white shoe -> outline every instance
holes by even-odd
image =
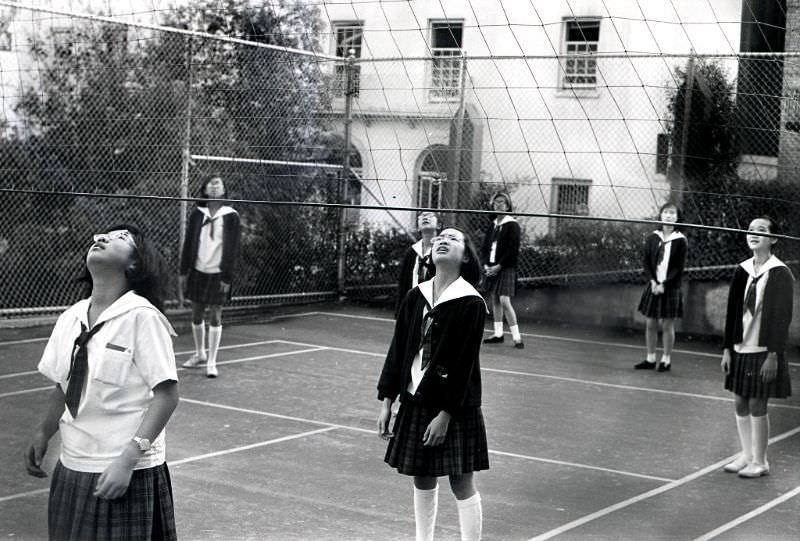
[[[181,365],[185,368],[195,368],[202,364],[207,362],[207,358],[201,358],[196,352],[186,361]]]
[[[209,378],[216,378],[218,375],[218,371],[216,366],[216,362],[207,364],[206,369],[206,376]]]
[[[769,474],[769,467],[768,463],[762,464],[751,463],[737,473],[739,476],[745,478],[758,478]]]
[[[740,455],[737,459],[727,464],[723,468],[725,472],[732,473],[737,473],[747,467],[749,463],[744,457]]]

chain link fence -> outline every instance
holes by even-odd
[[[799,185],[794,181],[800,124],[794,80],[798,59],[790,55],[762,57],[680,57],[659,55],[468,58],[458,50],[422,59],[351,59],[302,52],[319,49],[324,30],[299,31],[297,11],[274,21],[261,8],[215,24],[212,15],[185,8],[162,14],[163,29],[82,16],[23,17],[11,53],[1,58],[3,95],[0,194],[0,316],[9,317],[51,311],[74,301],[80,293],[72,280],[79,271],[92,234],[117,222],[136,222],[154,239],[177,273],[182,234],[200,182],[210,174],[221,175],[242,221],[242,249],[234,283],[234,304],[242,306],[353,297],[391,301],[403,253],[415,239],[416,208],[437,208],[445,225],[463,227],[479,246],[489,225],[488,199],[497,190],[509,191],[524,234],[519,273],[523,286],[543,287],[640,280],[641,245],[658,209],[667,199],[677,201],[691,224],[746,229],[751,218],[767,212],[783,223],[785,234],[798,236]],[[741,234],[691,227],[689,265],[693,279],[727,279],[734,263],[748,256]],[[781,241],[783,259],[798,260],[797,242]]]

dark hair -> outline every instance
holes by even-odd
[[[163,312],[163,305],[166,294],[167,272],[167,265],[162,255],[149,243],[144,234],[137,226],[130,224],[116,224],[104,230],[108,231],[121,230],[128,230],[132,235],[135,245],[133,256],[135,263],[134,270],[126,269],[125,274],[131,289],[137,294],[145,298],[159,310]],[[85,296],[91,295],[93,284],[92,278],[84,262],[83,269],[77,280],[85,285]]]
[[[661,215],[664,210],[669,207],[675,208],[677,212],[677,222],[683,222],[683,214],[681,208],[673,201],[669,200],[662,204],[658,211],[657,218],[658,221],[661,221]]]
[[[774,234],[781,234],[781,230],[780,225],[777,221],[770,216],[765,214],[758,216],[753,219],[761,219],[765,220],[769,222],[769,233]],[[776,238],[772,240],[777,240]]]
[[[504,197],[507,203],[507,212],[512,212],[513,210],[512,202],[509,193],[504,191],[498,191],[492,195],[490,199],[489,204],[491,206],[493,205],[494,201],[497,197]]]
[[[464,240],[464,253],[467,257],[467,260],[462,262],[460,268],[459,273],[461,277],[474,286],[477,286],[482,277],[483,269],[476,249],[473,242],[468,234],[459,228],[450,226],[443,226],[441,230],[449,229],[453,229],[460,232],[463,236]]]
[[[197,206],[202,207],[206,207],[209,199],[207,189],[208,184],[213,180],[218,178],[223,181],[224,190],[222,198],[224,199],[228,198],[228,193],[227,186],[221,175],[214,174],[204,177],[202,182],[199,186],[197,192]]]

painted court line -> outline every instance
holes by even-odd
[[[49,492],[49,488],[44,488],[8,495],[9,496],[0,497],[0,503],[26,497],[33,496]]]
[[[528,539],[528,541],[543,541],[579,527],[615,512],[673,489],[680,487],[708,474],[719,470],[726,464],[738,456],[736,453],[702,469],[662,486],[645,492],[602,509],[537,536]],[[769,444],[773,444],[800,433],[800,426],[769,439]]]
[[[13,345],[39,342],[43,341],[47,341],[50,337],[40,337],[42,338],[37,338],[25,339],[5,341],[0,341],[0,347],[8,345]]]
[[[800,494],[800,486],[765,504],[757,508],[752,511],[741,516],[736,519],[725,524],[701,536],[694,539],[693,541],[707,541],[712,539],[761,514]]]
[[[54,388],[54,384],[44,387],[40,387],[9,392],[4,393],[0,393],[0,398],[4,398],[14,396],[50,390]]]

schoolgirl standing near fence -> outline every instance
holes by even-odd
[[[383,402],[378,421],[378,434],[389,442],[384,460],[400,473],[413,476],[416,540],[432,540],[438,508],[438,477],[447,475],[457,503],[462,540],[479,540],[482,532],[482,513],[481,500],[474,483],[473,472],[489,468],[487,439],[481,408],[481,378],[479,356],[487,305],[473,286],[480,280],[480,264],[471,241],[460,230],[449,228],[433,239],[432,259],[436,267],[436,276],[412,289],[401,304],[392,341],[378,384],[378,399]],[[393,402],[399,395],[401,401],[392,434],[390,430]]]
[[[494,330],[493,336],[484,339],[484,343],[500,343],[504,341],[503,326],[504,316],[508,323],[515,348],[522,349],[524,345],[519,328],[516,313],[511,303],[511,298],[516,294],[516,271],[521,235],[520,224],[508,214],[498,214],[488,230],[482,246],[482,257],[484,264],[485,278],[484,289],[492,299]],[[491,197],[490,206],[495,212],[512,212],[511,198],[508,193],[498,192]]]
[[[423,212],[418,216],[417,223],[422,238],[408,248],[401,263],[395,314],[399,311],[400,305],[406,294],[420,283],[430,279],[436,271],[431,258],[432,239],[438,229],[438,218],[433,212]]]
[[[679,208],[673,202],[666,202],[659,210],[659,221],[668,223],[663,224],[660,230],[655,230],[646,238],[643,253],[643,264],[645,275],[648,281],[642,294],[638,308],[639,312],[646,317],[646,359],[635,365],[635,369],[652,369],[657,367],[659,372],[671,370],[671,356],[675,341],[675,319],[683,317],[683,303],[681,287],[688,246],[687,238],[671,224],[682,220]],[[656,364],[656,353],[659,320],[661,321],[663,332],[663,354],[660,362]]]
[[[218,200],[227,198],[227,191],[223,180],[217,175],[204,181],[199,190],[199,201],[194,211],[190,214],[180,264],[180,290],[192,303],[192,330],[196,352],[182,365],[187,368],[193,368],[206,361],[206,376],[213,378],[219,376],[216,362],[222,334],[222,306],[231,299],[231,286],[240,243],[240,222],[238,212]],[[205,348],[205,326],[204,315],[207,307],[210,318],[208,330],[208,354]]]
[[[758,478],[770,472],[766,454],[769,436],[768,399],[773,398],[786,398],[792,394],[788,362],[785,356],[785,346],[793,309],[793,276],[785,264],[771,252],[777,242],[775,238],[747,234],[746,241],[754,256],[741,263],[736,269],[730,286],[725,324],[724,345],[721,367],[725,375],[724,388],[734,393],[737,431],[743,451],[737,459],[725,466],[724,470],[746,478]],[[748,230],[753,233],[779,233],[777,225],[772,218],[765,216],[752,220]]]
[[[60,430],[62,444],[60,457],[52,476],[49,499],[48,521],[49,537],[54,540],[176,539],[172,490],[166,459],[164,428],[178,402],[177,377],[171,335],[176,334],[160,310],[165,266],[161,257],[149,247],[143,234],[134,226],[122,225],[96,236],[86,256],[87,280],[92,296],[73,305],[59,317],[37,368],[56,385],[49,395],[47,411],[25,454],[26,467],[31,476],[46,477],[41,465],[51,437]]]

